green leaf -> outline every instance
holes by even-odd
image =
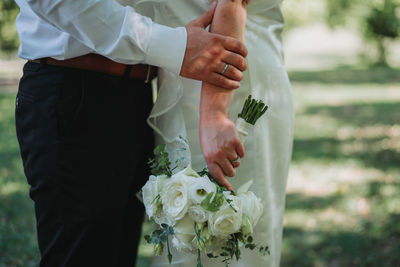
[[[171,163],[169,160],[169,155],[167,151],[166,153],[166,146],[165,144],[157,146],[153,151],[154,153],[154,158],[149,159],[148,164],[151,170],[152,174],[157,176],[159,175],[163,175],[172,176],[172,171],[170,168]]]
[[[214,197],[214,193],[212,192],[213,193],[209,193],[205,199],[201,202],[201,207],[202,207],[206,210],[213,212],[218,211],[221,206],[222,206],[224,201],[224,197],[223,193],[216,193]]]
[[[165,151],[166,147],[166,144],[163,144],[156,146],[153,151],[154,155],[158,155]]]
[[[171,255],[169,252],[168,257],[169,264],[171,264],[172,260],[172,253]]]
[[[155,244],[154,247],[154,251],[157,256],[161,256],[163,251],[164,247],[163,243],[157,243],[159,244]]]
[[[201,176],[206,176],[210,178],[212,177],[211,174],[210,174],[208,169],[206,168],[205,167],[202,171],[198,172],[199,176],[203,177]]]

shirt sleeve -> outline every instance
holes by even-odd
[[[130,64],[144,63],[160,67],[177,74],[181,73],[180,72],[186,48],[187,34],[185,27],[172,28],[155,23],[149,18],[138,14],[133,8],[128,6],[124,7],[114,0],[26,0],[31,9],[42,19],[60,30],[67,33],[97,53],[121,63]]]

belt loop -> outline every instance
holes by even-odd
[[[126,65],[125,70],[124,77],[126,78],[130,78],[130,76],[132,65]]]
[[[145,83],[147,84],[148,82],[149,84],[151,71],[152,66],[150,65],[148,65],[147,69],[146,78],[144,82]]]

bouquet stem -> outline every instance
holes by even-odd
[[[238,115],[236,122],[236,127],[240,141],[244,144],[248,135],[250,131],[254,126],[258,119],[268,110],[268,105],[264,104],[262,100],[258,100],[253,99],[251,95],[249,95],[244,104],[242,110]]]

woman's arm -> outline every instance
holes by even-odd
[[[231,186],[224,175],[232,177],[236,174],[234,167],[238,167],[240,163],[232,163],[236,158],[244,156],[244,148],[238,137],[234,124],[230,118],[229,111],[230,105],[233,97],[234,91],[221,88],[205,82],[203,82],[200,105],[200,122],[199,131],[201,148],[211,174],[222,185],[231,190]],[[246,9],[248,2],[247,0],[218,0],[218,1],[211,28],[211,32],[230,36],[238,39],[244,42],[244,33],[247,13]],[[237,69],[230,64],[227,70],[230,76],[234,75],[240,80],[243,78],[242,71],[246,69],[246,63],[243,59],[241,70]],[[220,66],[221,72],[224,68],[225,64]],[[229,60],[225,63],[229,64]]]

